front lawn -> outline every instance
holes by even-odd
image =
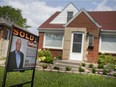
[[[63,73],[52,72],[40,71],[36,70],[35,75],[34,87],[116,87],[116,79],[103,77],[101,76],[95,75],[79,74]],[[23,82],[30,81],[32,72],[31,71],[27,71],[23,73],[18,72],[8,73],[8,77],[6,87],[10,86],[9,85]],[[0,67],[0,87],[1,87],[3,75],[4,69],[3,67]],[[30,87],[30,84],[26,85],[22,87]]]

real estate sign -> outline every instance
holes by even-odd
[[[38,47],[37,49],[38,41],[38,37],[30,33],[18,28],[14,27],[13,30],[11,44],[10,50],[8,58],[8,64],[7,71],[11,72],[12,71],[17,71],[26,70],[33,69],[35,67],[36,61],[36,55],[37,51]]]

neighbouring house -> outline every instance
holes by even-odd
[[[38,29],[39,31],[39,49],[49,49],[54,57],[60,55],[58,54],[62,55],[62,60],[75,60],[89,62],[97,62],[98,58],[98,55],[101,53],[108,53],[115,55],[116,53],[116,11],[87,11],[84,9],[78,10],[75,5],[74,5],[71,3],[65,7],[62,11],[59,11],[55,13],[48,19],[42,24],[40,25]]]
[[[9,42],[11,31],[13,23],[9,20],[10,19],[0,17],[0,58],[7,57],[7,53]]]

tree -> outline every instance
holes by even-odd
[[[13,22],[19,26],[24,28],[31,27],[26,24],[27,20],[25,17],[24,19],[21,13],[21,10],[20,9],[16,9],[10,6],[0,6],[0,17],[7,18],[8,18]]]

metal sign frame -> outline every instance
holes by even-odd
[[[13,36],[13,32],[14,28],[16,28],[22,31],[32,35],[36,37],[37,37],[37,46],[36,55],[34,67],[29,69],[23,68],[25,69],[20,71],[19,69],[20,72],[24,72],[26,70],[32,70],[33,72],[32,73],[32,77],[31,81],[29,81],[27,82],[14,85],[9,86],[12,87],[22,87],[23,85],[31,83],[31,87],[33,87],[34,82],[34,78],[35,72],[36,62],[38,53],[37,49],[38,51],[38,44],[39,40],[38,42],[39,38],[39,37],[35,35],[20,28],[13,25],[12,27],[11,34],[8,47],[7,56],[5,66],[4,75],[2,85],[2,87],[5,87],[6,84],[7,74],[9,71],[8,72],[8,68],[9,62],[8,64],[9,60],[9,56],[11,48]],[[15,71],[11,71],[9,72],[14,72]]]

